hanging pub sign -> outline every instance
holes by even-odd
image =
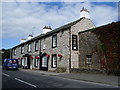
[[[36,59],[40,59],[40,57],[38,56],[36,56]]]
[[[19,57],[18,59],[20,59]]]
[[[30,59],[33,59],[32,55],[31,57],[30,55]]]
[[[46,53],[46,57],[49,57],[51,55],[47,54]]]
[[[72,50],[77,50],[78,49],[77,42],[77,35],[72,35]]]
[[[59,57],[62,57],[62,54],[58,54]]]

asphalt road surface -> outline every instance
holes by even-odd
[[[2,86],[3,90],[5,88],[115,88],[117,87],[108,85],[100,84],[89,82],[77,80],[64,78],[56,76],[45,75],[35,72],[25,71],[9,70],[3,70],[2,73]]]

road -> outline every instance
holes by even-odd
[[[77,80],[64,78],[62,77],[54,76],[46,75],[35,72],[28,71],[24,71],[18,70],[20,71],[14,70],[3,70],[2,73],[2,86],[3,90],[5,88],[115,88],[117,87],[113,86],[101,84],[89,82]]]

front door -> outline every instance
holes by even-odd
[[[30,57],[27,57],[27,68],[30,69]]]

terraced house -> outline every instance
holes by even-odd
[[[43,34],[41,34],[36,37],[32,37],[32,35],[30,35],[28,36],[28,40],[22,39],[20,44],[12,48],[12,58],[16,58],[20,60],[19,64],[21,65],[21,68],[36,69],[52,71],[62,70],[63,71],[70,72],[70,69],[75,68],[80,68],[80,62],[79,58],[80,54],[79,50],[81,45],[79,45],[79,40],[80,40],[78,32],[86,31],[87,30],[93,28],[95,28],[95,26],[91,20],[89,15],[89,11],[87,9],[83,8],[80,12],[81,13],[81,17],[77,20],[60,27],[53,30],[52,29],[50,26],[45,26],[43,29]],[[88,58],[90,58],[92,57],[88,54],[86,54]],[[56,22],[57,24],[57,21]]]

